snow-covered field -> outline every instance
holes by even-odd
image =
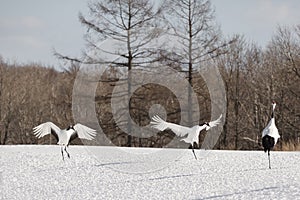
[[[254,151],[215,151],[195,150],[199,159],[195,160],[190,149],[147,149],[107,147],[70,146],[69,151],[72,158],[62,161],[59,146],[0,146],[1,155],[0,170],[0,199],[125,199],[300,199],[300,152],[271,152],[272,170],[268,169],[267,153]]]

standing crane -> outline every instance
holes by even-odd
[[[262,143],[265,152],[268,152],[269,165],[269,169],[271,169],[270,154],[271,148],[272,150],[280,137],[278,130],[275,124],[275,116],[274,112],[276,105],[276,104],[274,101],[272,104],[272,110],[271,119],[268,124],[264,129],[262,132]]]

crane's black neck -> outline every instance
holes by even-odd
[[[74,131],[74,127],[71,125],[66,129],[68,130],[73,129]]]
[[[209,126],[209,123],[207,122],[203,123],[198,125],[201,126],[205,126],[203,125]]]
[[[271,118],[275,118],[274,108],[272,108]]]

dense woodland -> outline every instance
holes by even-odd
[[[95,106],[98,122],[105,135],[99,134],[94,144],[104,145],[109,144],[101,140],[109,140],[113,144],[119,146],[154,147],[180,147],[180,142],[171,131],[160,132],[150,137],[138,137],[125,133],[134,130],[130,119],[117,123],[113,113],[111,104],[114,87],[118,84],[126,84],[126,91],[120,95],[131,96],[128,106],[131,120],[142,127],[150,123],[151,106],[159,104],[165,109],[166,119],[171,122],[180,123],[180,112],[187,112],[188,117],[186,125],[201,123],[210,120],[212,100],[205,82],[196,66],[206,63],[206,67],[217,67],[220,72],[225,86],[226,98],[221,100],[226,101],[225,122],[215,149],[261,149],[261,132],[270,119],[272,101],[277,101],[276,114],[276,123],[281,137],[276,148],[280,150],[299,150],[300,122],[300,26],[287,27],[283,25],[279,26],[266,47],[262,48],[258,45],[245,39],[240,35],[225,38],[214,20],[214,13],[210,1],[194,0],[166,1],[159,9],[148,0],[129,1],[125,0],[110,1],[91,1],[89,5],[90,12],[89,16],[79,15],[79,20],[87,31],[85,37],[87,41],[86,52],[95,47],[97,42],[109,38],[113,38],[124,43],[127,50],[126,54],[120,54],[121,59],[111,61],[107,66],[105,71],[99,79],[95,97]],[[61,127],[65,127],[74,122],[72,111],[72,99],[74,82],[80,68],[83,64],[92,63],[101,67],[104,63],[85,54],[78,58],[65,56],[65,52],[55,52],[56,58],[65,60],[66,65],[49,67],[32,63],[25,64],[13,63],[0,58],[0,144],[55,144],[55,138],[50,136],[38,140],[32,133],[32,128],[42,122],[51,121]],[[131,80],[130,71],[136,68],[145,73],[154,73],[146,66],[154,63],[170,67],[187,79],[192,88],[180,101],[171,90],[158,84],[146,84],[135,90]],[[168,27],[173,36],[180,38],[180,47],[167,49],[164,45],[156,45],[157,48],[149,47],[152,41],[167,34],[161,27]],[[197,115],[191,106],[184,108],[180,107],[179,102],[183,99],[189,106],[195,103],[192,98],[192,93],[197,94],[197,101],[201,113],[199,121],[193,121],[193,115]],[[203,131],[199,138],[201,144],[207,132]],[[128,73],[125,79],[121,79],[120,74]],[[76,140],[72,143],[82,144],[80,140]],[[93,123],[85,122],[96,129]],[[97,49],[98,54],[103,53],[101,49]],[[173,140],[178,142],[168,145]],[[125,131],[120,126],[125,126]]]

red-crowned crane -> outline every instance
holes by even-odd
[[[222,114],[221,114],[219,118],[216,120],[212,121],[208,123],[206,122],[200,125],[196,125],[192,127],[187,127],[165,121],[158,116],[157,115],[152,117],[151,126],[161,131],[168,129],[172,130],[177,136],[182,137],[187,136],[184,138],[180,140],[182,140],[187,143],[190,143],[192,147],[192,151],[194,155],[196,160],[197,160],[197,158],[194,151],[194,142],[199,143],[199,136],[200,132],[204,129],[208,130],[212,127],[216,126],[221,122]]]
[[[269,166],[270,170],[271,169],[270,156],[270,151],[275,145],[280,137],[278,130],[275,124],[275,116],[274,112],[276,105],[276,104],[274,101],[272,104],[272,110],[271,119],[268,124],[264,129],[262,132],[262,143],[265,152],[268,152]]]
[[[66,129],[62,130],[52,122],[47,122],[42,124],[41,124],[34,128],[33,127],[34,133],[34,135],[39,138],[40,138],[46,135],[50,134],[54,135],[57,140],[57,144],[61,146],[61,151],[63,161],[64,159],[64,155],[63,151],[64,149],[67,154],[68,158],[70,158],[70,156],[66,149],[69,145],[70,141],[71,141],[76,138],[91,140],[96,136],[96,132],[95,130],[83,125],[79,123],[73,126],[70,126]]]

